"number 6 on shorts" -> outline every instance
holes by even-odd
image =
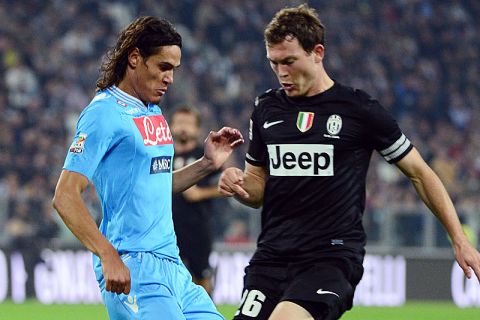
[[[262,308],[262,302],[265,302],[266,297],[261,291],[257,290],[245,290],[242,296],[241,302],[240,306],[235,315],[236,316],[240,314],[240,313],[246,316],[251,317],[257,317],[260,312]]]

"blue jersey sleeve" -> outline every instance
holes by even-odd
[[[99,164],[111,145],[114,138],[115,131],[116,115],[113,109],[107,104],[99,102],[94,102],[85,109],[80,116],[77,124],[76,131],[73,141],[69,149],[64,165],[64,169],[82,174],[91,180]]]

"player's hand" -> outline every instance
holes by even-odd
[[[124,293],[125,294],[129,294],[131,286],[131,281],[130,272],[116,251],[104,255],[101,259],[103,275],[105,280],[105,289],[110,292],[114,292],[118,294]]]
[[[463,244],[454,246],[455,250],[455,257],[459,265],[462,269],[466,277],[470,279],[472,275],[472,269],[480,283],[480,254],[468,241]]]
[[[248,192],[243,188],[244,182],[244,175],[243,171],[239,169],[234,167],[230,167],[223,171],[219,180],[218,185],[218,189],[221,194],[227,196],[232,196],[237,195],[245,199],[249,198]]]
[[[204,143],[204,158],[209,161],[215,170],[220,168],[230,155],[234,148],[238,147],[239,145],[243,144],[244,140],[242,134],[236,129],[228,127],[224,127],[217,132],[211,131],[207,137]]]

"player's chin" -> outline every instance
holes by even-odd
[[[300,92],[298,90],[292,89],[290,90],[285,90],[286,95],[289,97],[296,97],[301,96]]]
[[[162,98],[162,95],[155,95],[150,98],[150,103],[155,104],[159,104]]]

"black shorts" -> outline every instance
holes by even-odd
[[[360,261],[344,258],[333,258],[326,260],[318,261],[306,264],[290,264],[283,266],[266,266],[255,264],[249,266],[245,269],[246,273],[244,279],[244,289],[242,297],[242,302],[234,317],[235,320],[267,320],[278,303],[282,301],[291,301],[303,307],[316,319],[337,319],[346,311],[352,308],[354,291],[363,274],[363,267]]]
[[[212,271],[209,262],[209,258],[212,248],[211,238],[204,233],[197,233],[197,238],[193,238],[189,235],[185,236],[177,235],[177,242],[180,252],[180,256],[185,265],[193,276],[198,280],[208,279],[211,277]]]

